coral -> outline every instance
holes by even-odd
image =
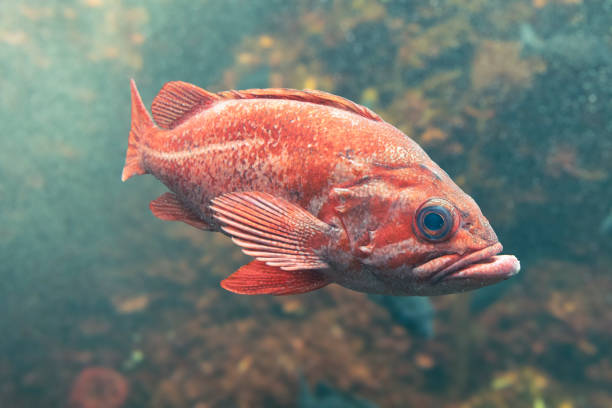
[[[533,76],[538,70],[537,63],[524,60],[520,57],[520,44],[517,42],[507,42],[488,40],[484,40],[480,45],[477,51],[472,65],[471,76],[472,85],[476,91],[480,91],[485,88],[493,86],[496,87],[498,92],[500,87],[508,87],[513,88],[529,86],[531,80]]]
[[[525,407],[542,407],[551,406],[560,407],[569,405],[573,406],[571,397],[564,392],[559,385],[555,383],[545,374],[530,367],[526,367],[521,369],[509,371],[497,374],[493,379],[489,389],[484,390],[466,402],[460,405],[460,408],[480,408],[495,407],[502,408]]]
[[[127,381],[121,374],[114,370],[103,367],[90,367],[82,371],[74,381],[70,395],[69,404],[70,408],[118,408],[122,407],[127,398],[129,386]]]

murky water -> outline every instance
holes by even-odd
[[[277,0],[246,1],[32,0],[0,3],[0,311],[0,399],[2,407],[72,406],[77,407],[395,407],[418,406],[473,407],[612,407],[612,236],[610,225],[612,206],[612,2],[607,0],[480,0],[382,1],[340,0],[288,2]],[[480,205],[508,252],[516,254],[523,264],[521,274],[501,284],[463,294],[431,298],[374,298],[333,285],[309,294],[284,297],[238,296],[220,289],[219,282],[249,260],[225,236],[159,220],[150,213],[147,203],[165,190],[151,175],[120,183],[130,123],[129,78],[135,78],[147,107],[164,82],[181,79],[213,91],[259,87],[315,88],[335,93],[367,106],[416,140]]]

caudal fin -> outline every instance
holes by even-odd
[[[131,88],[131,99],[132,103],[131,112],[131,128],[129,136],[125,164],[122,174],[122,182],[135,175],[145,174],[146,172],[142,162],[142,156],[140,150],[140,145],[146,132],[155,126],[152,119],[143,103],[136,86],[135,82],[132,78],[130,82]]]

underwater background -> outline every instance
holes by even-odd
[[[27,0],[0,2],[0,407],[197,407],[530,407],[537,408],[612,407],[612,1],[608,0],[199,0]],[[339,94],[371,108],[413,138],[478,202],[508,252],[519,256],[522,273],[503,283],[473,292],[432,298],[395,298],[370,296],[333,285],[310,294],[283,297],[234,295],[221,289],[218,282],[248,260],[226,237],[154,218],[147,204],[166,189],[151,176],[120,183],[130,123],[129,78],[135,78],[147,107],[165,81],[183,80],[213,91],[259,87],[315,88]]]

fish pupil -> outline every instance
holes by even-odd
[[[413,228],[418,237],[431,242],[439,242],[450,238],[457,229],[452,227],[458,225],[453,214],[456,212],[451,204],[445,200],[438,198],[433,198],[424,203],[417,211]]]
[[[426,228],[432,231],[437,231],[441,229],[444,225],[444,221],[443,217],[439,214],[437,213],[431,212],[426,215],[425,216],[423,221]]]

